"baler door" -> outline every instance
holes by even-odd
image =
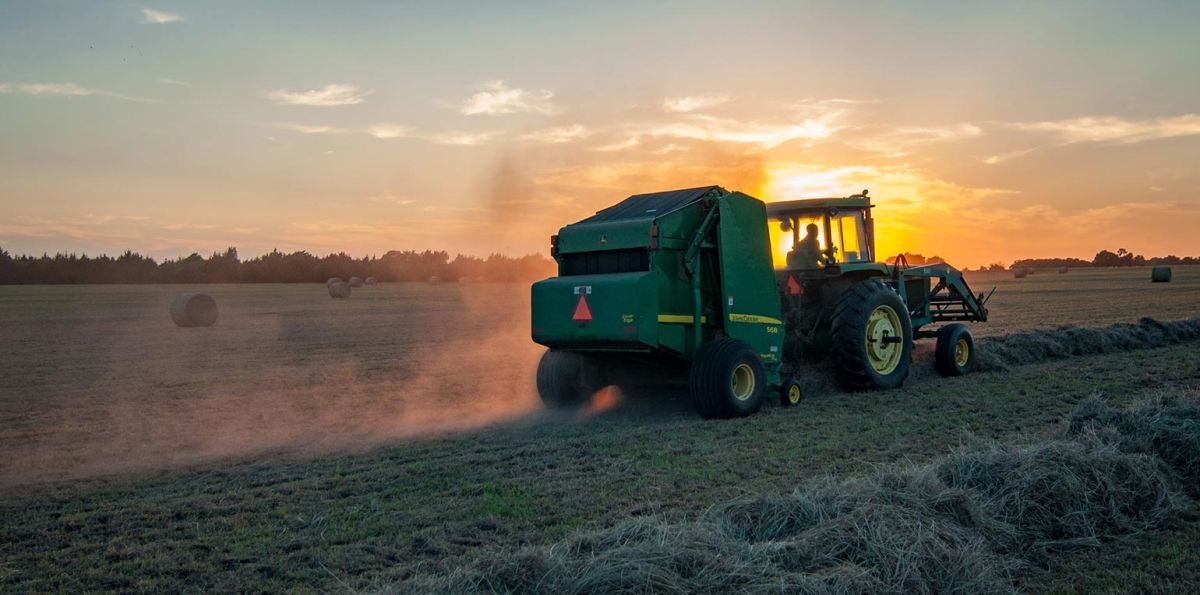
[[[720,216],[718,227],[718,250],[721,276],[722,304],[726,334],[749,342],[766,362],[780,362],[784,332],[781,319],[780,300],[773,269],[765,206],[761,201],[741,193],[735,192],[719,200]]]
[[[649,272],[624,273],[556,277],[537,282],[532,287],[532,338],[536,342],[549,347],[580,350],[647,350],[656,345],[657,313],[655,276]]]

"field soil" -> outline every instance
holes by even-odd
[[[746,420],[702,421],[678,392],[629,396],[572,416],[542,412],[530,380],[541,350],[528,340],[528,286],[388,284],[357,289],[349,300],[330,300],[323,285],[0,287],[0,590],[315,590],[384,588],[417,572],[448,571],[481,554],[552,542],[580,529],[604,527],[634,515],[690,516],[733,497],[787,492],[809,477],[864,471],[882,463],[924,460],[976,439],[1027,440],[1051,433],[1080,401],[1097,394],[1117,404],[1163,395],[1200,396],[1200,363],[1194,343],[1048,361],[945,380],[934,373],[929,345],[917,349],[913,377],[901,390],[850,395],[816,386],[796,409],[771,406]],[[1010,273],[972,273],[967,278],[977,292],[996,286],[991,322],[972,329],[981,337],[1066,325],[1099,326],[1151,317],[1170,320],[1200,316],[1200,269],[1176,267],[1172,284],[1150,284],[1148,269],[1050,271],[1015,280]],[[1200,554],[1193,545],[1200,521],[1187,516],[1165,531],[1022,572],[1020,587],[1029,590],[1115,589],[1196,591]],[[166,310],[175,294],[196,289],[213,295],[222,311],[216,327],[187,329],[174,327]]]

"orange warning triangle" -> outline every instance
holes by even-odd
[[[578,301],[573,317],[573,321],[582,322],[591,321],[593,318],[588,304],[586,300],[585,295],[581,294]]]

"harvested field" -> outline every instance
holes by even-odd
[[[0,287],[0,490],[0,540],[3,556],[0,587],[6,590],[316,590],[397,588],[483,564],[501,552],[543,547],[653,521],[682,530],[723,502],[789,497],[795,487],[825,475],[868,477],[877,465],[927,466],[981,440],[1025,446],[1086,432],[1109,435],[1112,454],[1187,460],[1189,446],[1148,453],[1145,444],[1177,444],[1176,426],[1126,405],[1167,396],[1185,400],[1200,397],[1200,369],[1195,340],[1163,341],[1009,361],[987,372],[947,380],[936,376],[929,348],[917,349],[913,377],[901,390],[851,395],[831,391],[817,378],[799,408],[768,407],[748,419],[712,422],[698,420],[680,395],[632,396],[615,408],[574,417],[545,415],[532,391],[532,371],[541,350],[528,341],[527,286],[383,284],[346,300],[331,300],[320,285]],[[1150,284],[1148,270],[1072,270],[1070,275],[970,274],[976,292],[1000,286],[990,306],[994,322],[976,327],[981,350],[1015,341],[1002,335],[1067,324],[1104,328],[1149,317],[1169,323],[1199,316],[1200,270],[1176,266],[1172,284]],[[1085,580],[1091,589],[1195,591],[1200,520],[1186,510],[1144,526],[1145,536],[1080,542],[1087,556],[1050,547],[1034,566],[995,570],[1024,590],[1062,590]],[[221,303],[221,321],[208,328],[179,329],[163,314],[173,295],[200,288]],[[1115,439],[1124,427],[1146,427],[1158,440]],[[930,539],[967,539],[943,528],[930,528]],[[1081,406],[1099,394],[1107,404]]]

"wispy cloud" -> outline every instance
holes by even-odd
[[[22,83],[16,84],[0,83],[0,93],[19,93],[31,95],[85,96],[100,96],[138,102],[148,102],[152,100],[122,94],[104,90],[88,88],[72,83]]]
[[[848,143],[852,146],[882,154],[888,157],[899,157],[907,155],[910,149],[916,146],[939,142],[950,142],[979,137],[983,134],[983,128],[968,122],[955,125],[916,127],[903,127],[864,136],[862,139]]]
[[[521,136],[519,140],[547,144],[561,144],[583,139],[592,135],[593,131],[581,124],[573,124],[571,125],[557,126],[528,133]]]
[[[180,80],[168,78],[160,78],[159,81],[160,83],[168,85],[188,87],[193,87],[196,86],[192,83]]]
[[[347,84],[329,84],[320,89],[316,89],[304,91],[292,91],[285,89],[271,91],[266,95],[277,104],[325,107],[340,106],[360,104],[371,91],[365,91],[356,86]]]
[[[313,125],[290,123],[274,123],[273,126],[283,129],[306,134],[342,134],[352,132],[347,129],[323,125]]]
[[[805,119],[797,123],[788,123],[778,124],[755,121],[742,121],[705,115],[694,114],[681,121],[654,125],[646,129],[645,133],[653,136],[695,140],[750,144],[758,145],[764,148],[773,148],[791,140],[802,139],[822,139],[830,137],[839,127],[835,122],[837,114],[829,114]]]
[[[1082,117],[1062,120],[1008,123],[1008,127],[1025,132],[1050,134],[1055,140],[1051,143],[989,156],[982,161],[990,165],[998,164],[1044,149],[1083,143],[1112,144],[1131,144],[1176,137],[1200,135],[1200,114],[1183,114],[1185,115],[1138,120],[1133,120],[1110,116],[1092,117]]]
[[[609,152],[615,152],[636,147],[640,144],[640,139],[635,136],[627,138],[626,140],[599,146],[593,148],[594,151]]]
[[[705,95],[701,96],[689,96],[666,98],[662,101],[662,107],[665,111],[675,113],[685,113],[712,108],[730,101],[730,97],[726,95]]]
[[[413,136],[413,129],[406,126],[386,124],[377,124],[370,127],[366,130],[367,134],[379,139],[388,139],[409,138]]]
[[[180,15],[156,10],[151,8],[142,8],[142,18],[141,22],[144,24],[166,24],[186,21],[186,19]]]
[[[487,82],[482,85],[482,90],[472,95],[463,101],[460,108],[461,113],[468,115],[488,115],[522,113],[538,113],[551,116],[561,110],[553,103],[554,91],[547,89],[539,89],[529,90],[509,87],[504,81],[497,80]]]
[[[1012,125],[1017,130],[1052,133],[1065,143],[1102,142],[1125,144],[1167,138],[1200,134],[1200,114],[1187,114],[1186,115],[1140,120],[1131,120],[1115,117],[1083,117],[1064,120],[1016,123]]]
[[[410,205],[416,203],[417,201],[413,199],[404,197],[398,197],[390,192],[384,192],[386,193],[369,196],[365,199],[369,202],[376,203],[388,203],[400,206]]]
[[[484,144],[493,138],[501,134],[501,131],[492,131],[472,133],[473,132],[455,132],[441,132],[418,135],[418,137],[437,144],[467,146],[475,146]]]

